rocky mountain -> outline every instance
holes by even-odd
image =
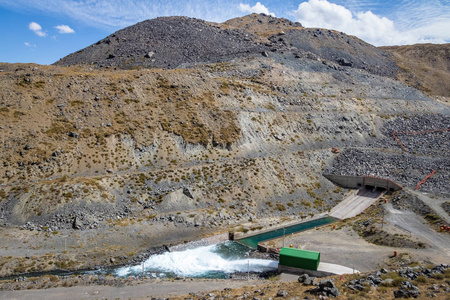
[[[273,53],[288,57],[293,55],[297,57],[308,56],[334,62],[342,66],[348,66],[366,70],[374,74],[386,76],[393,76],[397,70],[396,64],[384,51],[370,45],[355,37],[329,30],[303,28],[300,23],[294,23],[288,20],[275,18],[270,16],[253,14],[248,16],[228,21],[223,24],[209,23],[201,20],[183,17],[163,17],[145,21],[118,31],[95,44],[67,56],[58,61],[55,65],[89,64],[101,67],[118,67],[127,69],[144,67],[151,68],[174,68],[185,67],[198,63],[210,63],[227,62],[237,58],[249,57],[268,56]]]
[[[263,52],[268,47],[255,41],[256,37],[248,32],[235,29],[223,29],[217,24],[208,23],[202,20],[183,17],[163,17],[145,21],[118,31],[93,45],[72,54],[54,63],[58,65],[91,64],[103,67],[109,67],[134,68],[138,67],[175,68],[185,65],[205,62],[216,63],[230,60],[236,57],[241,57]]]
[[[433,99],[434,91],[418,74],[414,79],[431,88],[426,93],[403,82],[406,57],[423,57],[393,48],[376,48],[354,37],[326,29],[307,29],[287,20],[254,14],[219,24],[181,17],[159,18],[142,22],[118,31],[95,44],[69,55],[50,66],[27,64],[0,64],[0,222],[6,227],[14,226],[48,232],[79,230],[105,230],[107,243],[123,243],[123,239],[138,252],[149,245],[156,246],[230,228],[239,229],[269,217],[289,219],[325,212],[342,200],[347,191],[337,187],[324,177],[324,173],[383,176],[412,189],[434,170],[438,171],[420,188],[431,193],[449,196],[450,165],[448,160],[450,111],[444,92],[440,102]],[[107,254],[95,252],[76,259],[80,267]],[[437,60],[448,63],[448,57],[439,52]],[[139,233],[144,227],[155,233],[151,236]],[[397,132],[405,151],[393,137],[392,132]],[[114,257],[124,257],[123,250],[116,250]],[[428,62],[433,55],[426,54],[423,59]],[[449,89],[447,80],[442,90]],[[0,265],[7,274],[7,265]]]

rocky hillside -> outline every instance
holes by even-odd
[[[93,45],[72,54],[58,61],[56,65],[90,64],[103,67],[137,68],[142,67],[153,68],[177,68],[184,64],[189,64],[207,62],[213,63],[227,61],[237,57],[259,54],[268,48],[257,41],[255,36],[241,30],[221,28],[218,24],[212,24],[201,20],[183,17],[163,17],[145,21],[118,31]]]
[[[308,56],[315,59],[331,61],[341,65],[365,70],[371,73],[384,76],[393,76],[398,69],[393,60],[389,58],[385,52],[352,36],[330,30],[302,28],[300,23],[295,23],[285,19],[280,19],[265,15],[253,14],[242,18],[233,19],[222,24],[209,23],[201,20],[183,17],[163,17],[145,21],[118,31],[93,45],[65,57],[54,64],[59,65],[89,64],[101,67],[118,67],[127,69],[144,67],[151,68],[173,68],[184,67],[197,63],[209,63],[228,62],[234,59],[248,57],[270,56],[269,53],[279,53],[286,58],[293,55],[298,58]]]
[[[450,44],[435,45],[433,44],[416,44],[418,45],[386,47],[383,47],[384,50],[393,53],[395,59],[402,70],[399,74],[399,78],[408,85],[419,89],[429,94],[447,97],[450,97],[450,87],[448,83],[450,80]]]
[[[331,61],[343,66],[349,66],[355,68],[362,69],[374,74],[393,77],[398,69],[388,52],[383,51],[355,37],[336,31],[317,28],[303,28],[300,23],[264,15],[252,14],[247,16],[230,20],[224,23],[224,25],[243,30],[248,31],[263,38],[267,38],[272,46],[277,44],[278,48],[293,52],[297,56],[306,55],[310,58],[322,59],[326,61]]]
[[[345,34],[323,29],[304,29],[299,24],[262,15],[253,15],[220,24],[213,24],[194,19],[175,17],[148,20],[122,30],[49,66],[26,64],[0,64],[0,158],[0,218],[4,224],[48,230],[110,227],[118,219],[151,224],[173,224],[193,229],[210,228],[221,230],[268,217],[296,218],[326,211],[344,198],[345,192],[323,177],[323,172],[385,176],[412,188],[435,168],[439,171],[422,187],[426,191],[449,195],[448,130],[420,135],[420,146],[407,133],[400,137],[407,149],[406,153],[392,137],[392,131],[398,132],[446,129],[449,125],[450,108],[394,78],[401,71],[386,52]],[[337,147],[340,153],[332,153],[331,147]]]
[[[251,14],[246,16],[238,18],[231,19],[223,23],[222,26],[226,28],[228,27],[231,28],[244,30],[258,36],[262,37],[267,38],[273,35],[279,34],[280,32],[292,29],[303,29],[302,25],[298,22],[293,22],[289,20],[282,18],[278,18],[267,15],[261,14]]]

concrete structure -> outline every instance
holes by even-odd
[[[363,187],[370,189],[376,189],[390,191],[394,191],[401,190],[403,187],[392,180],[373,176],[348,176],[340,175],[324,174],[324,178],[325,177],[337,185],[345,188],[354,189],[359,189]]]
[[[328,214],[326,213],[321,213],[317,214],[312,217],[308,217],[300,219],[293,220],[288,222],[283,222],[282,224],[278,224],[274,226],[268,227],[262,229],[249,231],[250,232],[229,232],[229,240],[233,240],[236,241],[254,236],[259,235],[263,233],[279,230],[282,230],[287,227],[294,226],[298,224],[304,223],[323,218],[328,216]]]
[[[325,277],[329,276],[336,275],[350,274],[359,273],[359,271],[354,269],[339,265],[335,264],[321,262],[317,270],[310,270],[279,265],[278,268],[278,273],[297,275],[307,274],[313,277]]]
[[[332,208],[330,212],[330,216],[339,219],[345,219],[353,217],[361,213],[374,203],[380,198],[383,193],[382,191],[376,190],[375,191],[362,188],[351,195]]]

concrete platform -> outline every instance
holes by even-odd
[[[345,266],[334,264],[321,262],[318,269],[319,271],[331,273],[337,275],[349,274],[360,273],[359,271],[354,269],[355,268],[350,268]]]
[[[307,274],[314,277],[325,277],[329,276],[336,275],[350,274],[359,273],[359,271],[352,268],[347,267],[335,264],[321,262],[319,265],[318,270],[310,270],[298,268],[289,267],[280,265],[278,267],[278,273],[285,274],[298,275]]]
[[[353,217],[361,213],[380,198],[383,193],[382,191],[372,191],[364,188],[359,190],[352,195],[343,200],[330,211],[330,216],[339,219],[345,219]]]

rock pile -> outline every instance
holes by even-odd
[[[359,176],[364,175],[388,178],[408,187],[413,188],[435,169],[436,173],[421,186],[421,190],[431,192],[446,194],[450,194],[450,190],[447,182],[450,182],[450,162],[448,158],[448,150],[450,146],[450,131],[422,132],[444,129],[450,129],[450,119],[448,115],[432,114],[434,115],[420,114],[406,117],[399,117],[387,120],[380,131],[384,136],[370,141],[367,146],[377,149],[359,148],[346,149],[336,158],[332,167],[325,171],[327,173],[343,175],[352,175]],[[397,137],[408,151],[404,152],[401,147],[392,136],[394,131]],[[421,132],[416,134],[406,134],[398,132]],[[379,152],[380,148],[388,150]]]
[[[410,210],[423,216],[425,216],[429,214],[434,214],[434,211],[427,205],[416,196],[408,193],[403,192],[400,194],[394,195],[391,200],[392,204],[395,209],[402,210]]]
[[[446,194],[450,194],[450,186],[446,183],[450,182],[450,162],[449,158],[436,156],[435,157],[419,156],[407,153],[401,154],[377,151],[368,149],[358,149],[355,148],[344,150],[335,160],[332,167],[327,169],[324,173],[351,176],[361,176],[363,175],[380,177],[390,179],[408,187],[413,188],[436,168],[437,172],[421,186],[421,190],[438,193]]]
[[[267,23],[266,33],[255,31],[244,25],[239,25],[239,19],[230,20],[233,26],[209,23],[198,19],[183,17],[162,17],[141,22],[118,31],[90,46],[69,55],[56,62],[56,65],[92,64],[101,67],[132,68],[136,67],[165,68],[175,68],[187,66],[198,63],[209,63],[226,62],[237,58],[253,56],[270,58],[281,55],[283,60],[311,59],[316,60],[321,59],[329,61],[334,65],[344,68],[353,68],[362,69],[373,74],[393,77],[398,69],[397,65],[383,50],[366,43],[359,39],[345,34],[322,29],[305,29],[299,30],[295,27],[302,28],[300,23],[286,23],[287,20],[261,15],[259,21]],[[280,31],[277,25],[281,22],[286,24],[290,30]]]
[[[412,267],[402,268],[398,269],[397,273],[398,271],[399,276],[407,278],[411,280],[415,280],[416,279],[420,276],[425,276],[429,278],[434,276],[438,274],[444,274],[445,270],[449,268],[449,265],[439,265],[430,269],[423,267],[416,267],[410,268]]]
[[[320,281],[319,286],[316,293],[323,296],[330,297],[336,297],[340,295],[340,293],[338,289],[336,287],[332,279],[326,279]]]
[[[316,280],[316,277],[311,277],[307,274],[303,274],[298,278],[298,282],[301,283],[303,283],[305,285],[314,285]]]
[[[335,285],[333,281],[333,279],[327,279],[321,280],[318,284],[317,281],[316,283],[317,279],[316,277],[311,277],[307,274],[302,274],[298,279],[298,283],[303,283],[303,285],[313,285],[317,286],[317,288],[310,290],[309,291],[309,292],[322,297],[336,297],[340,295],[340,293],[338,289]]]
[[[120,219],[126,217],[130,212],[130,208],[125,205],[116,205],[118,206],[96,204],[98,205],[78,207],[67,207],[61,211],[45,216],[39,217],[18,227],[21,229],[43,231],[47,231],[51,232],[63,229],[76,229],[78,230],[93,229],[99,228],[104,226],[104,221],[111,219]]]
[[[393,138],[392,133],[395,132],[397,137],[409,153],[431,156],[437,155],[440,156],[446,156],[450,147],[450,131],[442,129],[450,129],[450,117],[447,115],[432,114],[434,115],[419,114],[407,117],[399,117],[387,120],[384,124],[381,130],[385,138],[374,142],[374,146],[385,148],[387,147],[402,150],[401,146]],[[413,133],[403,133],[401,132],[415,132]],[[435,131],[433,132],[426,132],[428,131]]]
[[[421,266],[413,267],[406,267],[391,271],[396,276],[394,279],[390,278],[383,279],[383,274],[387,274],[390,272],[385,269],[369,274],[359,279],[352,280],[345,284],[344,286],[351,290],[363,291],[368,286],[374,287],[383,286],[390,287],[395,286],[399,286],[399,289],[394,291],[394,298],[409,297],[417,297],[421,294],[418,287],[411,283],[410,280],[415,280],[420,277],[429,278],[442,276],[449,267],[448,265],[439,265],[432,268],[426,268]],[[446,285],[443,287],[445,292],[450,292],[450,288]]]
[[[202,62],[222,62],[241,56],[255,55],[262,56],[262,51],[270,51],[269,47],[254,41],[256,37],[251,33],[235,29],[224,29],[219,26],[213,26],[202,20],[184,17],[162,17],[151,20],[147,20],[118,31],[95,44],[69,55],[54,64],[58,65],[91,64],[101,67],[115,67],[130,68],[140,66],[162,68],[175,68],[181,65]]]
[[[416,298],[420,295],[419,288],[416,286],[415,286],[408,281],[404,281],[401,286],[399,290],[394,291],[394,297],[397,298],[407,298],[411,297]]]

